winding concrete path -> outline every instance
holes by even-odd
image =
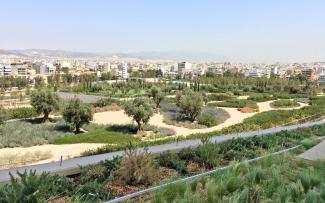
[[[10,177],[9,172],[15,176],[17,171],[22,172],[26,171],[34,170],[38,173],[47,172],[60,174],[65,175],[71,175],[79,173],[79,166],[85,166],[90,164],[94,164],[106,159],[111,160],[116,156],[121,156],[125,153],[122,151],[115,152],[97,155],[85,157],[76,158],[65,160],[60,165],[60,162],[55,162],[49,163],[30,166],[22,167],[10,169],[0,170],[0,184],[4,184],[10,182]],[[218,143],[233,139],[239,138],[243,138],[255,136],[259,136],[267,134],[279,132],[285,130],[293,130],[299,128],[308,127],[325,123],[325,118],[324,120],[313,122],[308,122],[301,124],[265,129],[266,130],[244,132],[219,136],[215,136],[211,138],[212,142]],[[177,150],[188,147],[193,147],[198,145],[201,143],[200,139],[195,139],[193,140],[188,140],[167,144],[159,145],[148,147],[148,151],[154,153],[160,153],[169,150]],[[142,150],[144,148],[139,148]]]

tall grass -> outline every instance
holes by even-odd
[[[63,121],[59,120],[59,121],[44,123],[32,123],[32,121],[18,121],[8,122],[0,126],[0,148],[7,147],[16,147],[21,146],[26,147],[43,144],[54,143],[54,140],[59,137],[62,137],[73,134],[69,132],[69,128]]]
[[[198,202],[325,202],[324,190],[325,184],[324,168],[325,162],[321,164],[313,163],[305,161],[301,161],[291,155],[283,155],[281,156],[273,156],[272,159],[263,160],[253,164],[249,165],[242,164],[233,166],[225,172],[218,173],[204,180],[205,184],[202,184],[202,180],[198,180],[194,182],[186,183],[182,183],[178,185],[171,185],[166,188],[151,195],[147,200],[151,202],[192,202],[189,197],[200,200]],[[183,188],[181,191],[177,188]]]

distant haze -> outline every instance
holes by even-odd
[[[0,38],[0,49],[7,50],[41,49],[54,50],[64,50],[76,52],[84,52],[99,55],[116,54],[141,58],[165,59],[199,61],[270,62],[302,62],[325,61],[325,17],[324,13],[325,1],[321,0],[274,0],[270,1],[256,0],[201,0],[121,0],[117,1],[95,0],[90,1],[72,0],[57,0],[53,1],[33,0],[25,1],[13,0],[1,1],[0,23],[1,27]]]

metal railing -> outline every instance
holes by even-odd
[[[155,191],[163,189],[171,185],[183,182],[192,181],[201,177],[208,176],[212,174],[213,174],[224,171],[234,166],[232,165],[222,167],[192,176],[170,182],[152,187],[139,191],[120,197],[104,202],[105,203],[117,203],[122,202],[144,195],[148,194]],[[249,163],[260,160],[267,157],[276,155],[288,152],[296,149],[302,146],[301,144],[296,146],[270,154],[254,158],[254,159],[247,160],[240,163]],[[317,139],[324,139],[325,137],[321,137]]]

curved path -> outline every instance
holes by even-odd
[[[177,126],[173,125],[169,125],[163,122],[163,114],[153,114],[155,115],[149,119],[149,124],[154,126],[168,128],[172,129],[176,132],[174,136],[187,136],[191,134],[198,133],[204,133],[216,131],[239,123],[243,122],[244,119],[251,117],[256,114],[261,112],[273,110],[287,110],[298,109],[308,105],[301,102],[299,107],[289,108],[271,108],[270,103],[274,101],[259,102],[258,105],[260,111],[252,113],[243,113],[237,110],[236,108],[217,107],[223,109],[231,116],[222,123],[216,126],[208,128],[198,129],[191,129]],[[94,117],[93,123],[100,124],[114,124],[118,125],[127,124],[132,124],[133,122],[131,118],[126,115],[123,110],[121,111],[112,111],[96,113]]]
[[[17,171],[22,172],[32,170],[34,170],[38,173],[47,172],[60,174],[65,175],[71,175],[79,173],[79,166],[85,166],[90,164],[94,164],[106,159],[111,160],[116,156],[121,156],[125,153],[122,151],[118,151],[109,153],[91,156],[75,158],[63,161],[61,166],[60,162],[55,162],[24,167],[20,167],[15,169],[10,169],[0,170],[0,184],[4,184],[10,182],[10,177],[9,173],[12,173],[15,177]],[[308,127],[325,123],[325,118],[324,120],[313,122],[308,122],[301,124],[271,128],[263,130],[257,131],[253,131],[238,133],[211,137],[211,141],[217,143],[223,142],[229,140],[239,138],[243,138],[255,136],[261,136],[261,135],[279,132],[283,130],[292,130],[304,127]],[[202,141],[199,139],[195,139],[193,140],[188,140],[167,144],[159,145],[148,147],[148,151],[154,153],[160,153],[169,150],[177,150],[188,147],[193,147],[199,145]],[[144,148],[139,148],[142,150]]]

